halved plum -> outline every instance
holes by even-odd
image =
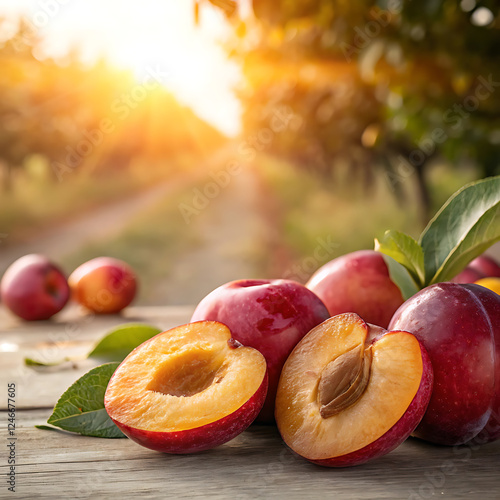
[[[190,453],[213,448],[234,438],[249,426],[260,412],[266,398],[268,381],[266,361],[263,355],[255,349],[243,346],[231,338],[230,330],[219,322],[203,321],[180,326],[159,334],[139,346],[122,362],[113,375],[108,385],[105,397],[105,407],[111,419],[128,437],[147,448],[168,453]]]
[[[281,375],[276,402],[276,419],[279,430],[286,444],[298,454],[315,463],[326,466],[336,467],[360,464],[389,452],[403,442],[415,429],[424,415],[432,393],[433,373],[429,357],[419,342],[412,334],[402,331],[386,331],[380,327],[369,325],[354,313],[345,313],[326,320],[306,335],[289,356]]]

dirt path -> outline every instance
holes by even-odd
[[[235,279],[259,277],[260,262],[266,255],[273,230],[262,209],[262,193],[259,186],[257,175],[253,169],[246,167],[239,173],[231,177],[231,181],[226,187],[220,188],[219,194],[213,198],[204,210],[193,218],[190,223],[195,224],[200,240],[194,249],[184,254],[176,264],[172,273],[166,280],[159,284],[154,294],[170,305],[195,304],[208,293],[219,285]],[[207,185],[201,187],[202,192]]]
[[[262,190],[257,172],[251,167],[246,166],[236,173],[230,175],[228,184],[215,186],[218,194],[211,196],[206,207],[191,218],[189,232],[196,235],[196,242],[176,262],[169,276],[158,281],[148,303],[153,305],[176,305],[195,304],[211,290],[228,281],[241,278],[259,277],[263,259],[268,258],[269,248],[273,239],[273,225],[265,211],[265,194]],[[133,217],[157,203],[167,195],[184,189],[194,180],[190,178],[178,178],[134,197],[88,212],[73,220],[49,229],[32,241],[11,246],[4,245],[0,247],[0,275],[14,260],[28,253],[44,253],[56,261],[78,250],[82,246],[95,241],[112,238],[123,231]],[[216,172],[237,157],[234,144],[217,151],[200,169],[198,188],[202,193],[211,183],[214,188],[213,178],[206,179],[207,172]]]
[[[198,177],[202,178],[204,168],[210,168],[212,164],[217,164],[233,152],[234,146],[230,145],[216,152],[199,171],[195,176],[180,176],[159,185],[140,194],[91,210],[67,222],[48,228],[43,232],[36,233],[34,237],[28,241],[14,244],[10,246],[5,241],[0,247],[0,276],[11,263],[21,256],[31,253],[40,253],[51,256],[52,260],[57,261],[79,249],[82,245],[109,238],[119,234],[129,223],[131,218],[159,202],[167,195],[178,191]]]
[[[113,236],[120,233],[129,222],[130,218],[136,214],[161,200],[165,195],[178,189],[187,181],[182,178],[178,178],[172,181],[158,186],[132,198],[123,200],[85,213],[71,221],[48,229],[38,238],[31,241],[10,246],[4,245],[0,250],[0,275],[4,272],[8,265],[21,256],[30,253],[39,253],[50,255],[53,260],[58,261],[61,257],[76,251],[82,244]]]

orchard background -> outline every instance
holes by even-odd
[[[431,216],[452,193],[467,182],[500,173],[500,12],[495,1],[367,1],[351,2],[311,0],[273,2],[217,0],[191,1],[147,0],[123,9],[118,2],[43,0],[0,3],[0,274],[17,258],[29,252],[45,253],[69,272],[94,256],[109,255],[128,261],[142,279],[138,303],[161,305],[194,304],[218,285],[237,278],[286,277],[303,282],[327,260],[360,248],[373,248],[373,240],[390,227],[417,236]],[[490,250],[499,258],[498,246]]]

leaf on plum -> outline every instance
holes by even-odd
[[[383,254],[384,261],[386,262],[391,280],[398,286],[405,301],[412,296],[417,293],[420,289],[415,282],[407,269],[402,265],[387,255]]]
[[[443,206],[429,223],[421,235],[420,240],[424,255],[425,273],[425,285],[450,280],[466,267],[470,261],[481,254],[494,243],[500,240],[500,176],[488,178],[468,184],[454,194]]]
[[[424,254],[421,246],[411,237],[398,231],[387,230],[381,240],[375,239],[375,250],[379,251],[392,258],[406,268],[416,286],[420,288],[424,285],[425,272],[424,271]]]

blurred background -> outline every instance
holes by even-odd
[[[208,291],[232,279],[258,277],[284,277],[304,282],[322,263],[353,250],[373,247],[373,239],[391,227],[417,236],[434,213],[451,194],[468,181],[500,173],[500,10],[497,1],[454,0],[388,1],[266,0],[143,0],[139,2],[84,0],[0,0],[0,274],[17,258],[29,252],[45,253],[69,272],[94,256],[112,255],[133,265],[142,280],[138,304],[167,305],[196,304]]]

